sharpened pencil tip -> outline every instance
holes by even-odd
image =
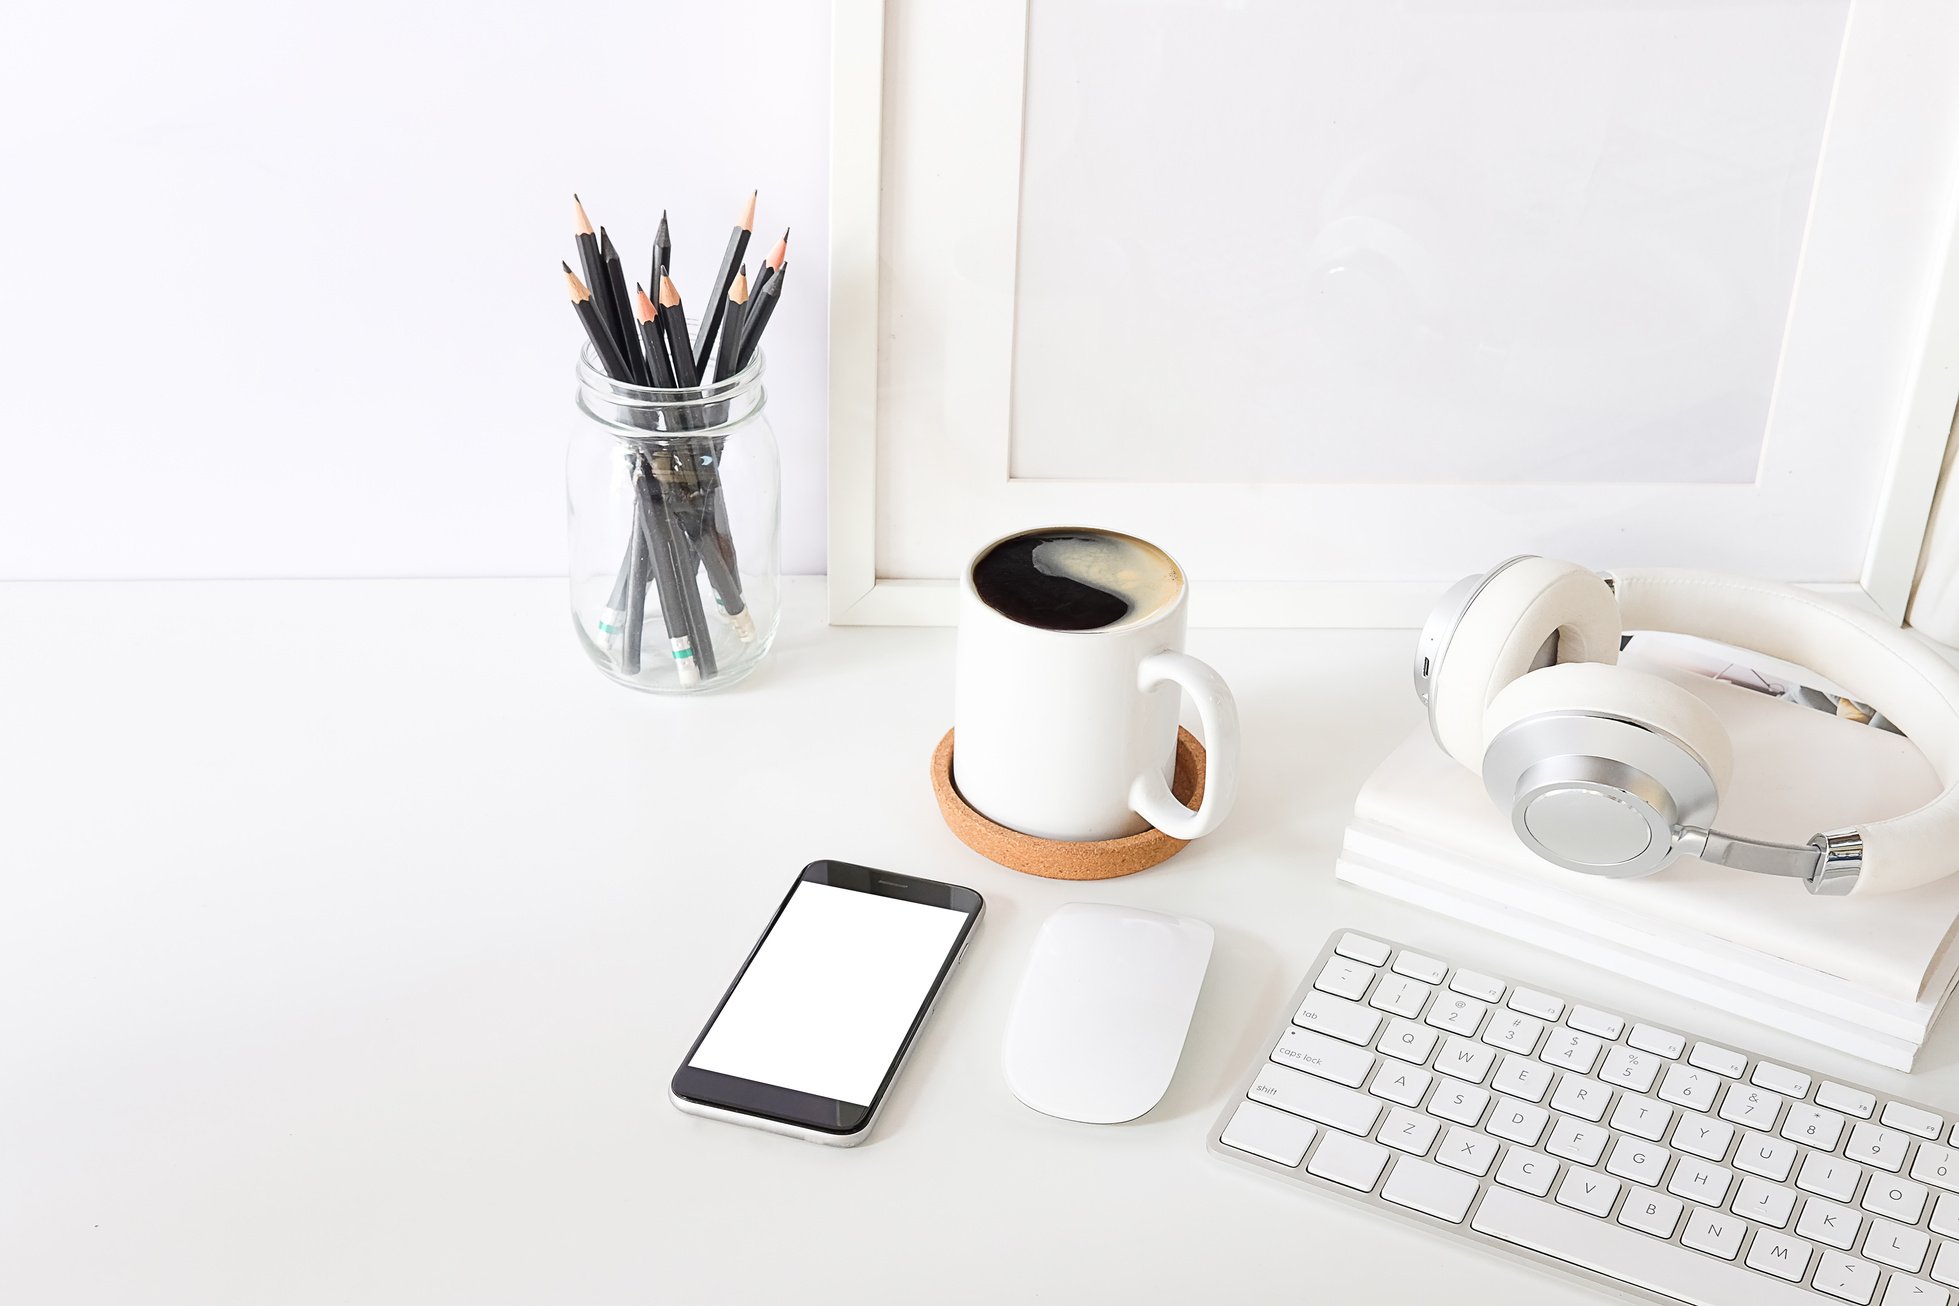
[[[738,221],[737,225],[740,230],[752,232],[759,190],[751,192]]]
[[[729,297],[730,301],[736,303],[745,303],[750,295],[745,267],[737,276],[731,286]]]
[[[571,297],[574,302],[581,302],[590,298],[591,294],[589,290],[571,269],[561,261],[565,275],[568,281]]]
[[[575,218],[575,233],[579,235],[594,235],[594,229],[584,209],[578,195],[574,192]]]
[[[678,291],[670,277],[663,274],[658,288],[659,302],[662,307],[671,308],[682,303]]]
[[[635,289],[636,298],[635,309],[637,320],[643,324],[652,322],[655,317],[654,306],[643,287],[636,284]]]

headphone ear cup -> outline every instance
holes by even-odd
[[[1530,671],[1548,641],[1557,638],[1557,662],[1616,663],[1621,632],[1616,597],[1599,575],[1569,562],[1531,556],[1514,561],[1491,576],[1459,618],[1434,670],[1430,692],[1430,721],[1437,740],[1448,754],[1474,771],[1483,756],[1485,711],[1500,691]]]
[[[1486,715],[1481,772],[1492,800],[1512,813],[1513,825],[1526,844],[1550,861],[1580,871],[1611,876],[1648,875],[1673,859],[1672,832],[1680,826],[1708,827],[1732,775],[1733,747],[1724,725],[1704,701],[1673,681],[1630,668],[1578,663],[1543,668],[1514,681],[1495,696]]]

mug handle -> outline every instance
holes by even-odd
[[[1191,840],[1211,833],[1225,818],[1234,802],[1240,726],[1233,696],[1222,678],[1206,664],[1180,651],[1163,650],[1143,658],[1139,668],[1139,689],[1146,692],[1166,683],[1175,684],[1192,699],[1202,724],[1206,751],[1205,793],[1198,809],[1192,810],[1177,800],[1159,770],[1152,769],[1134,779],[1129,794],[1130,807],[1158,830],[1174,839]]]

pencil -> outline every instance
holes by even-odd
[[[752,192],[732,231],[713,284],[709,312],[703,321],[693,347],[696,373],[704,378],[707,374],[717,334],[721,328],[728,295],[741,260],[751,236],[758,192]]]
[[[789,229],[785,228],[784,234],[770,251],[750,289],[751,301],[759,297],[769,281],[778,274],[786,259],[786,246],[789,235]]]
[[[670,276],[665,276],[660,282],[658,295],[677,385],[685,390],[698,387],[700,378],[693,352],[688,342],[685,314],[680,296]]]
[[[560,262],[569,284],[572,303],[604,370],[613,379],[633,383],[634,376],[613,340],[593,301],[593,294],[578,278],[567,263]]]
[[[736,359],[736,370],[747,368],[759,346],[763,334],[779,302],[786,279],[786,266],[780,268],[754,296],[745,316],[742,343]]]
[[[578,196],[574,193],[574,232],[585,280],[599,301],[600,320],[606,323],[609,334],[616,329],[603,302],[606,291],[605,275],[598,238]],[[620,343],[615,335],[615,346]]]
[[[749,294],[746,268],[744,264],[729,289],[724,328],[715,362],[713,381],[719,382],[736,372],[735,359],[739,352]]]
[[[648,281],[657,291],[661,279],[671,266],[672,254],[672,245],[667,213],[663,210],[653,243],[652,266]]]
[[[701,665],[696,657],[687,604],[680,593],[680,572],[674,556],[673,533],[646,458],[634,458],[635,505],[637,533],[646,549],[651,580],[659,595],[663,622],[669,637],[669,650],[681,684],[696,683],[701,677]]]
[[[636,304],[640,322],[640,331],[652,377],[652,385],[657,388],[670,389],[675,388],[675,378],[667,352],[658,309],[647,295],[643,286],[636,286]]]
[[[686,508],[676,508],[665,515],[671,534],[681,597],[691,627],[699,636],[694,643],[695,654],[699,660],[701,678],[711,678],[718,669],[705,612],[694,577],[701,566],[701,559],[693,540],[682,524]],[[671,451],[661,450],[652,455],[653,482],[657,494],[670,503],[681,495],[674,459]]]
[[[632,368],[632,380],[645,386],[650,380],[645,360],[641,357],[633,324],[632,303],[627,293],[621,260],[607,232],[600,227],[599,240],[612,320],[621,351]]]

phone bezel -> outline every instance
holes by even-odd
[[[821,860],[808,864],[794,880],[688,1050],[670,1084],[674,1096],[694,1103],[833,1136],[848,1136],[867,1128],[877,1113],[927,1015],[970,936],[984,905],[981,895],[970,888],[839,861]],[[873,1096],[868,1104],[856,1104],[694,1067],[690,1062],[769,936],[799,885],[804,881],[956,910],[965,917]]]

